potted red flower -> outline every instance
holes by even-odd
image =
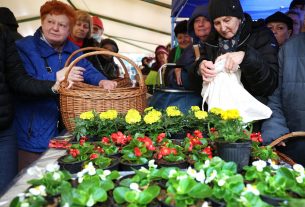
[[[139,137],[132,139],[130,143],[124,147],[123,147],[121,151],[122,155],[120,163],[121,165],[122,170],[140,169],[143,166],[147,166],[148,161],[152,158],[154,152],[155,152],[156,148],[153,141],[148,137],[146,136],[142,136],[144,137]]]
[[[212,157],[212,149],[209,145],[208,147],[208,142],[206,138],[204,138],[201,131],[197,130],[196,129],[193,133],[193,134],[188,133],[183,143],[185,153],[188,154],[188,160],[190,164],[194,164],[196,162],[203,162],[209,158],[210,160]]]

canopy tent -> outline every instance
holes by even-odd
[[[154,1],[136,0],[60,0],[78,9],[86,11],[93,15],[97,15],[102,19],[104,26],[104,38],[108,37],[114,39],[118,44],[120,52],[125,53],[129,53],[152,54],[157,46],[161,44],[165,45],[170,42],[171,34],[170,10],[171,0]],[[1,0],[0,7],[7,7],[11,9],[15,15],[19,23],[19,27],[18,30],[23,36],[32,35],[40,25],[40,21],[39,14],[40,6],[44,4],[46,0]]]
[[[292,0],[240,0],[244,11],[250,14],[254,20],[261,18],[265,18],[270,15],[276,12],[276,11],[280,11],[284,12],[288,10],[289,6],[289,5]],[[188,17],[190,16],[197,5],[199,5],[208,4],[208,0],[172,0],[172,6],[171,17],[179,18],[183,18]]]
[[[129,53],[152,54],[158,44],[167,45],[171,40],[171,32],[177,18],[182,18],[189,17],[194,9],[198,5],[207,4],[209,0],[60,0],[78,9],[88,11],[90,14],[99,16],[102,20],[105,28],[105,37],[109,37],[115,40],[118,44],[121,53]],[[1,7],[8,7],[13,11],[20,25],[19,32],[25,36],[33,34],[40,25],[39,10],[40,7],[46,0],[1,0]],[[279,10],[286,11],[291,0],[241,0],[244,10],[249,13],[254,19],[263,18]]]

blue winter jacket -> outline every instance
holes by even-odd
[[[277,138],[287,133],[295,131],[305,131],[305,55],[304,51],[305,45],[305,33],[301,33],[301,34],[291,39],[282,46],[279,53],[279,84],[273,95],[269,97],[268,105],[273,111],[271,118],[265,121],[262,126],[262,136],[265,144],[268,144]]]
[[[46,150],[50,139],[58,134],[57,125],[59,117],[59,110],[58,101],[55,97],[37,98],[26,96],[16,96],[15,107],[16,112],[15,114],[14,125],[17,131],[18,145],[19,149],[34,152],[42,152]],[[72,52],[79,48],[71,42],[67,40],[63,47],[62,52],[57,51],[41,38],[41,29],[38,29],[33,36],[26,37],[16,42],[17,47],[25,68],[29,75],[41,80],[56,80],[56,72],[63,68],[67,59]],[[84,73],[84,79],[86,83],[93,85],[98,85],[99,81],[107,78],[97,71],[87,60],[83,59],[76,65],[87,69]],[[51,69],[46,68],[47,64]]]

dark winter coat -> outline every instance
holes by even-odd
[[[275,38],[271,31],[265,27],[255,28],[252,27],[252,20],[248,18],[242,28],[239,43],[236,51],[244,51],[245,53],[244,59],[240,65],[241,75],[241,81],[245,89],[251,94],[263,103],[267,104],[267,97],[273,93],[277,86],[278,76],[278,59],[277,61],[278,46]],[[202,77],[198,75],[198,67],[202,60],[209,60],[214,62],[216,58],[220,55],[219,52],[218,39],[219,35],[216,31],[212,31],[208,39],[201,48],[201,58],[197,62],[196,66],[189,70],[191,79],[192,88],[196,90],[201,90]]]
[[[10,31],[4,26],[0,24],[0,130],[4,130],[12,124],[13,116],[13,106],[11,96],[12,92],[35,96],[53,96],[55,95],[51,90],[52,85],[54,85],[55,81],[45,81],[37,80],[28,75],[23,66],[18,53],[12,36]]]

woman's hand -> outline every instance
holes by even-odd
[[[216,62],[225,59],[225,68],[227,72],[236,72],[239,68],[239,66],[243,60],[245,53],[246,52],[240,51],[238,52],[230,52],[220,56],[214,61]]]
[[[115,89],[117,87],[117,83],[116,81],[106,80],[102,80],[99,82],[99,86],[103,88],[108,90]]]
[[[85,70],[84,68],[78,66],[74,66],[70,72],[68,76],[68,80],[74,82],[82,82],[84,81],[83,74]]]
[[[56,81],[54,85],[51,87],[53,88],[51,88],[54,93],[58,93],[58,92],[60,85],[61,82],[64,81],[66,72],[67,72],[68,67],[66,67],[56,72]],[[69,80],[68,81],[69,84],[67,88],[68,88],[72,87],[73,83],[73,81]]]
[[[177,84],[178,85],[180,86],[183,85],[181,77],[181,73],[182,69],[180,68],[176,68],[174,69],[175,75],[175,76]]]
[[[211,82],[216,75],[215,67],[212,61],[203,60],[200,64],[199,66],[199,70],[202,76],[203,81],[207,82]]]

